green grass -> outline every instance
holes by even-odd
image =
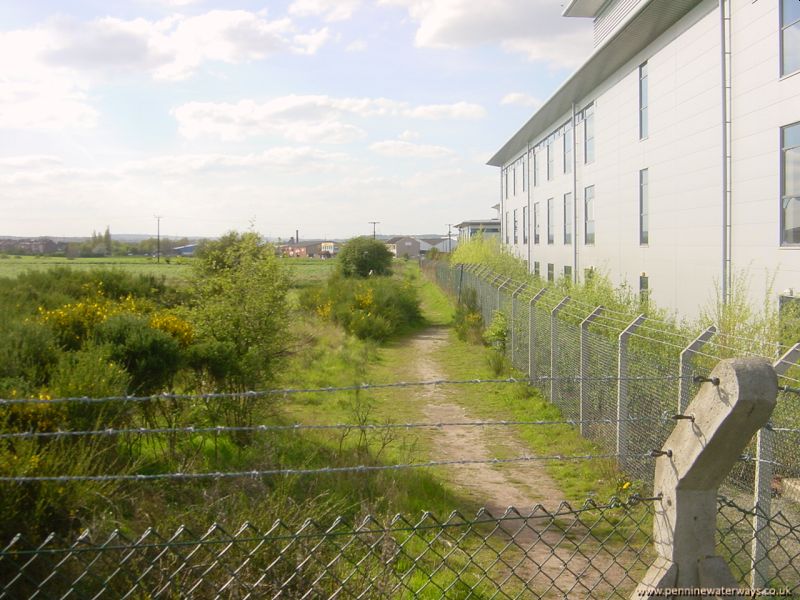
[[[178,285],[187,281],[191,273],[192,258],[170,257],[168,263],[166,257],[162,257],[161,262],[157,262],[155,258],[143,257],[115,257],[81,258],[69,259],[64,257],[46,256],[28,256],[0,255],[0,278],[14,278],[26,271],[37,271],[60,267],[67,267],[80,270],[103,269],[120,269],[136,274],[163,276],[168,283]]]

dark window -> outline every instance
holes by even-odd
[[[594,120],[594,105],[591,105],[584,110],[584,162],[588,164],[593,162],[595,158],[595,143]]]
[[[646,62],[639,66],[639,135],[640,139],[647,138],[649,133],[648,122],[648,108],[649,104],[648,97],[648,63]]]
[[[540,244],[540,217],[539,204],[538,202],[534,204],[533,211],[533,224],[534,244]]]
[[[506,199],[508,199],[509,181],[508,173],[508,169],[505,169],[504,174],[504,195]]]
[[[563,203],[563,210],[564,220],[563,224],[564,244],[568,245],[572,243],[573,213],[573,200],[572,193],[564,194]]]
[[[781,219],[781,244],[800,244],[800,122],[781,129],[782,154]]]
[[[514,244],[518,244],[518,226],[517,209],[513,209],[513,238]]]
[[[572,279],[572,267],[570,266],[564,266],[564,276],[567,280],[571,281]]]
[[[553,179],[554,173],[554,149],[551,141],[546,147],[547,157],[547,180],[549,181]]]
[[[540,263],[537,261],[535,261],[534,264],[534,276],[538,277],[536,278],[540,277]]]
[[[510,239],[509,238],[509,213],[510,212],[506,211],[505,216],[505,240],[506,244],[509,244]]]
[[[796,0],[782,0],[781,7],[781,76],[788,75],[800,70],[800,1]]]
[[[554,221],[555,223],[554,198],[547,199],[547,244],[554,244]]]
[[[523,205],[522,212],[522,223],[523,243],[526,244],[528,243],[528,220],[527,207]]]
[[[584,244],[595,244],[595,227],[594,204],[594,186],[589,186],[585,188],[584,199],[584,214],[585,236]]]
[[[570,125],[565,131],[563,137],[563,173],[570,173],[572,170],[572,129]]]
[[[522,192],[526,191],[526,162],[524,158],[521,164],[522,164]]]
[[[549,282],[553,282],[554,280],[554,264],[552,263],[548,263],[547,268],[547,281]]]
[[[534,186],[538,186],[540,177],[539,168],[540,161],[539,158],[539,153],[534,150],[533,153],[533,174]]]
[[[512,187],[513,193],[515,196],[517,192],[517,188],[516,179],[517,181],[516,174],[516,165],[512,170],[512,176],[513,185]]]
[[[639,236],[640,244],[645,245],[649,243],[649,178],[648,169],[642,169],[639,173]]]
[[[650,297],[649,280],[648,276],[646,274],[642,273],[639,278],[639,295],[640,303],[644,308],[648,305]]]

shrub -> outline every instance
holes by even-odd
[[[338,256],[340,273],[346,277],[366,277],[370,275],[386,275],[390,273],[393,256],[384,243],[368,237],[357,237],[344,244]]]
[[[463,291],[454,315],[454,326],[457,336],[463,341],[468,341],[476,344],[482,342],[482,335],[483,321],[478,302],[476,289],[468,288]]]
[[[52,331],[40,323],[30,321],[5,323],[0,330],[0,379],[9,379],[16,378],[24,381],[34,387],[40,387],[46,383],[53,368],[58,361],[59,351]]]
[[[501,311],[495,311],[490,326],[484,331],[483,336],[484,341],[501,353],[505,353],[509,331],[509,326],[508,319],[505,313]]]

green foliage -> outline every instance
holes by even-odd
[[[462,291],[461,297],[456,309],[454,316],[454,328],[459,339],[463,341],[468,341],[476,344],[482,341],[483,320],[478,303],[477,294],[476,290],[472,288],[467,288]]]
[[[486,329],[483,334],[483,338],[486,344],[491,346],[502,353],[505,353],[509,331],[509,324],[508,319],[505,313],[501,311],[495,311],[490,325]]]
[[[106,346],[109,358],[124,368],[130,376],[130,392],[139,395],[146,395],[159,392],[166,387],[177,369],[180,359],[180,346],[176,339],[167,333],[150,327],[147,319],[132,314],[120,314],[111,317],[97,327],[95,338],[98,344]]]
[[[383,242],[364,236],[352,239],[343,245],[338,256],[340,273],[346,277],[366,277],[370,275],[387,275],[391,272],[392,257],[391,253]]]
[[[420,302],[415,287],[412,282],[394,277],[372,277],[365,279],[353,279],[335,275],[322,287],[309,290],[301,297],[302,304],[308,310],[313,310],[319,316],[333,321],[361,339],[384,340],[421,322]]]
[[[530,276],[524,262],[512,255],[501,246],[499,237],[493,236],[485,236],[481,233],[467,241],[460,243],[451,256],[450,261],[451,265],[462,264],[480,264],[489,266],[497,273],[520,280]]]
[[[47,382],[50,372],[57,362],[59,353],[54,335],[49,328],[35,321],[3,321],[0,330],[0,380],[16,379],[24,381],[32,387],[42,386]]]
[[[252,389],[272,381],[281,359],[287,354],[288,336],[288,307],[286,296],[290,283],[288,272],[276,255],[273,246],[262,244],[257,234],[251,232],[239,234],[232,231],[217,242],[210,242],[205,245],[197,264],[197,275],[193,309],[187,316],[194,326],[197,339],[227,345],[226,353],[232,349],[238,366],[232,372],[229,368],[225,388],[234,391]]]

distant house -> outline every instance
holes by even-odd
[[[468,241],[480,232],[485,237],[500,237],[500,219],[485,219],[483,220],[474,220],[464,221],[455,226],[459,229],[459,240],[464,242]]]
[[[320,256],[323,258],[330,258],[336,256],[339,252],[340,247],[338,243],[333,241],[325,241],[320,244]]]
[[[5,239],[0,240],[0,252],[27,254],[52,254],[56,252],[60,249],[59,245],[51,239],[46,237],[39,237],[41,238]]]
[[[194,255],[199,244],[187,244],[189,245],[180,246],[173,248],[174,255],[189,257]]]
[[[458,243],[455,239],[450,238],[446,237],[429,237],[420,239],[420,254],[424,256],[431,250],[434,249],[440,252],[446,253],[450,252],[456,248]]]
[[[417,238],[406,236],[398,236],[388,239],[385,243],[390,252],[397,258],[419,258],[421,253],[421,242]]]
[[[306,242],[285,244],[278,247],[278,249],[282,256],[286,257],[311,258],[320,256],[322,251],[321,249],[323,242],[318,240],[316,241],[310,241]]]

